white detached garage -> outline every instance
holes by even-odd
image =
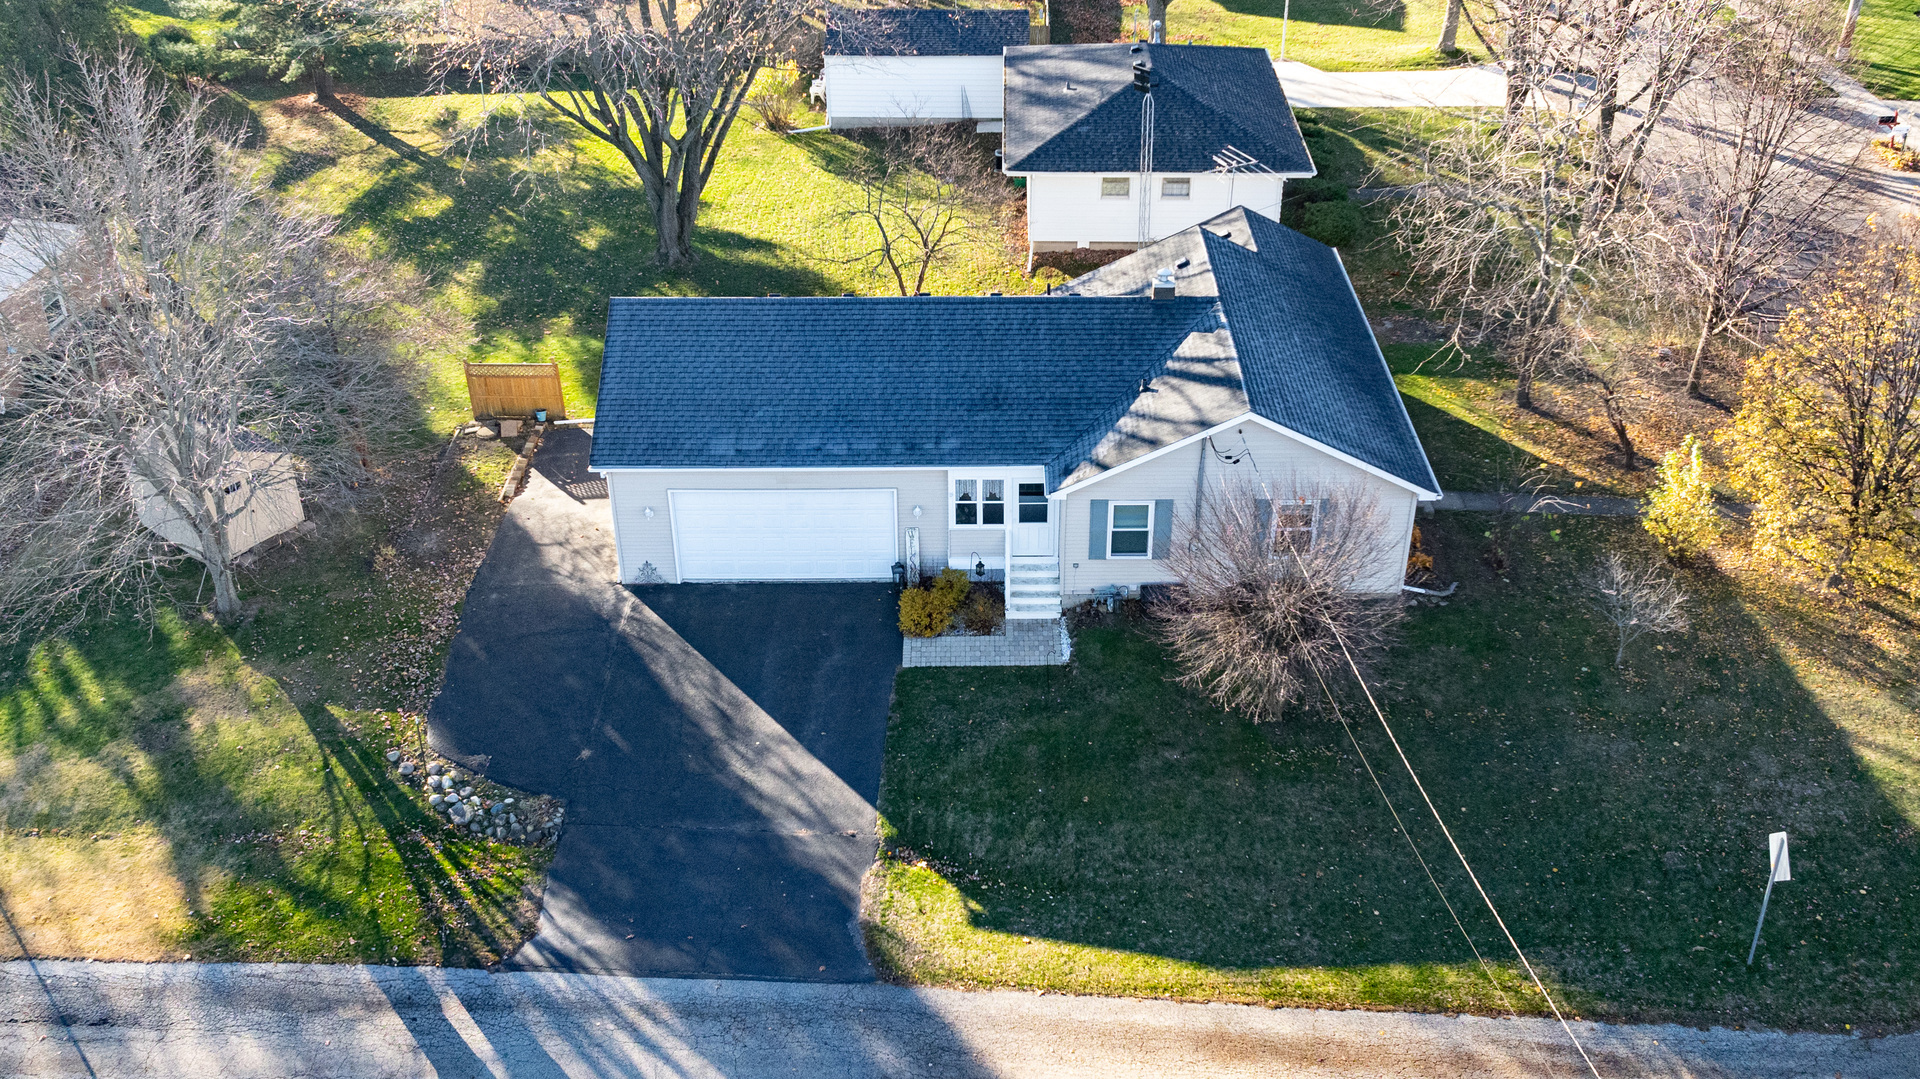
[[[1026,45],[1030,39],[1030,17],[1026,9],[869,9],[829,6],[821,77],[815,91],[824,98],[828,127],[836,129],[974,120],[990,131],[1003,119],[1002,50],[1009,45]]]

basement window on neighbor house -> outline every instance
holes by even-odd
[[[1191,194],[1191,178],[1165,178],[1162,183],[1161,198],[1166,199],[1189,199]]]
[[[1130,194],[1130,177],[1106,177],[1101,179],[1101,198],[1127,198]]]

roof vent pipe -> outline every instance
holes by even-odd
[[[1152,283],[1151,296],[1154,300],[1171,299],[1176,295],[1176,288],[1173,269],[1164,268],[1156,272]]]

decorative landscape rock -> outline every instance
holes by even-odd
[[[388,762],[398,762],[402,755],[400,750],[394,749],[388,751],[386,755]]]
[[[415,765],[410,761],[401,763],[399,771],[402,776],[410,776],[414,774],[415,770]]]

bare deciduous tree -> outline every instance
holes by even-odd
[[[671,266],[693,260],[692,240],[700,199],[756,74],[785,50],[807,7],[796,0],[449,0],[440,7],[435,31],[445,37],[441,74],[443,79],[479,78],[492,92],[535,97],[623,155],[640,180],[656,231],[657,256]]]
[[[932,125],[883,128],[876,134],[871,155],[848,174],[856,187],[855,203],[840,212],[843,220],[861,225],[872,238],[871,246],[843,261],[892,278],[902,296],[922,292],[931,269],[1004,225],[1003,216],[1012,204],[1012,194],[965,125]]]
[[[32,257],[46,269],[50,307],[62,313],[51,340],[16,355],[22,411],[0,440],[0,620],[13,638],[59,615],[73,616],[127,598],[151,604],[163,571],[189,556],[140,524],[142,513],[185,528],[211,579],[214,610],[227,617],[239,609],[228,530],[259,489],[273,487],[293,471],[311,499],[367,477],[384,418],[402,399],[367,317],[373,285],[332,258],[325,244],[329,225],[276,210],[265,186],[246,174],[228,137],[207,127],[205,100],[174,101],[144,66],[124,53],[115,61],[83,59],[71,97],[18,83],[11,87],[3,137],[22,182],[16,207],[62,225],[74,243],[36,243]]]
[[[1775,310],[1815,265],[1814,251],[1831,239],[1848,204],[1842,196],[1855,170],[1847,161],[1859,153],[1857,133],[1817,111],[1831,91],[1802,61],[1826,53],[1834,37],[1830,10],[1794,0],[1744,5],[1732,26],[1726,60],[1689,96],[1672,134],[1656,147],[1648,178],[1646,237],[1654,242],[1650,263],[1680,271],[1668,277],[1673,294],[1688,296],[1700,323],[1684,389],[1699,392],[1702,360],[1711,341]]]
[[[1510,80],[1507,116],[1497,124],[1465,124],[1430,147],[1422,186],[1394,212],[1417,270],[1454,314],[1457,343],[1496,343],[1515,372],[1517,403],[1531,408],[1534,380],[1563,360],[1575,343],[1570,331],[1609,261],[1631,253],[1630,236],[1621,229],[1651,139],[1679,94],[1710,58],[1720,35],[1719,0],[1576,0],[1572,4],[1516,0],[1495,5]]]
[[[1260,486],[1237,484],[1209,491],[1195,519],[1177,522],[1166,564],[1178,583],[1156,611],[1160,632],[1182,669],[1181,681],[1201,691],[1221,707],[1240,711],[1256,721],[1278,719],[1287,707],[1309,701],[1322,683],[1347,670],[1347,654],[1364,667],[1386,647],[1403,612],[1398,593],[1386,600],[1365,591],[1380,588],[1379,510],[1364,488],[1293,488],[1277,499]]]
[[[1589,573],[1587,582],[1604,619],[1618,631],[1615,666],[1623,667],[1625,647],[1647,633],[1683,632],[1691,625],[1686,610],[1688,599],[1675,581],[1650,560],[1633,559],[1617,551],[1609,551],[1594,570]]]

